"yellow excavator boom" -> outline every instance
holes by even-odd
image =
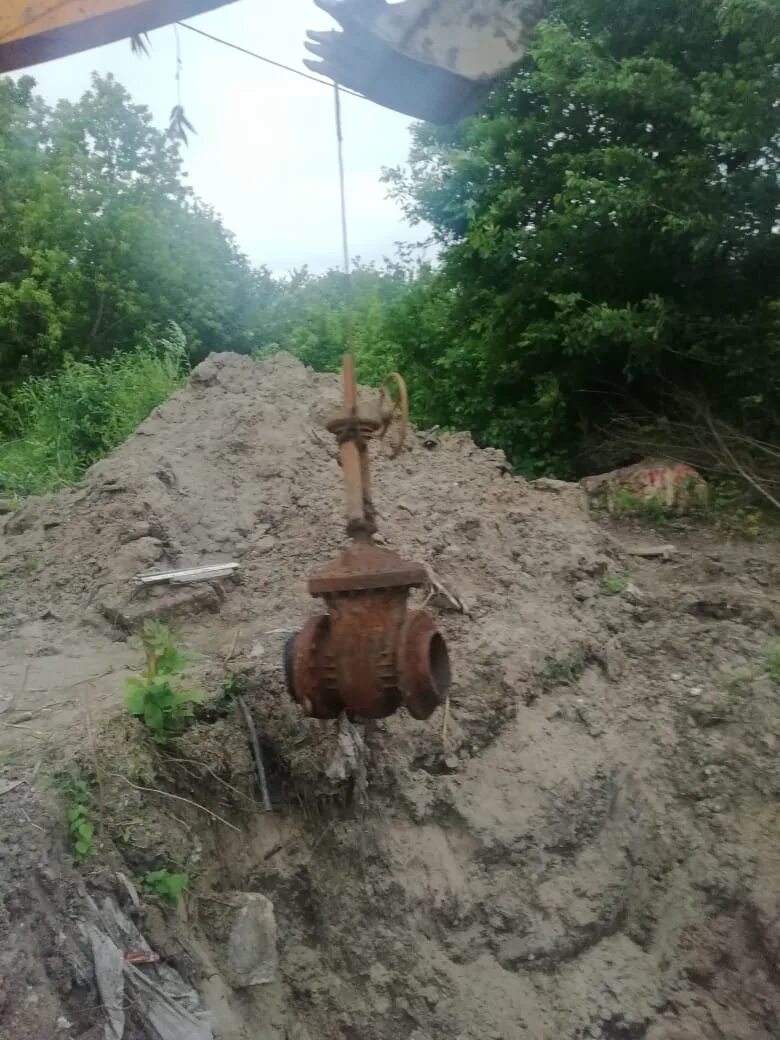
[[[415,117],[441,123],[455,120],[479,107],[498,77],[523,56],[530,32],[543,12],[544,0],[403,0],[391,4],[386,0],[314,0],[339,24],[338,30],[311,32],[306,45],[313,56],[305,62],[312,70],[358,92],[377,103]],[[0,73],[15,70],[140,33],[223,6],[234,0],[0,0]],[[286,0],[261,0],[283,4]]]
[[[0,72],[7,72],[37,64],[135,35],[223,6],[234,0],[58,0],[0,0]]]

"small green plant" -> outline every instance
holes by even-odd
[[[182,332],[173,325],[154,345],[150,344],[97,361],[68,361],[53,375],[31,378],[0,398],[0,472],[3,487],[1,497],[37,494],[58,490],[79,480],[87,468],[128,437],[150,412],[182,385],[188,367],[186,342]]]
[[[227,700],[232,701],[236,698],[245,694],[247,690],[247,681],[245,676],[237,673],[230,673],[223,682],[223,694]]]
[[[155,620],[147,620],[144,625],[141,639],[146,658],[146,667],[141,676],[128,679],[126,683],[126,706],[130,715],[142,719],[157,744],[166,745],[171,737],[182,731],[185,721],[193,715],[193,705],[202,701],[202,692],[195,690],[183,690],[178,687],[175,677],[182,672],[190,658],[176,647],[172,634],[167,626]]]
[[[83,778],[66,775],[58,778],[59,784],[67,800],[68,807],[67,812],[68,829],[73,845],[73,852],[76,859],[83,860],[95,854],[97,850],[94,839],[95,828],[89,817],[89,806],[91,799],[91,793],[88,781]]]
[[[765,660],[765,666],[767,673],[773,682],[780,686],[780,639],[773,641],[768,650]]]
[[[541,677],[545,684],[549,686],[568,685],[576,679],[579,669],[577,662],[573,658],[563,657],[558,658],[548,657],[541,673]]]
[[[173,873],[166,869],[148,872],[145,876],[143,883],[144,889],[148,894],[156,896],[171,907],[176,907],[183,892],[187,891],[189,884],[189,876],[185,873]]]
[[[605,575],[603,579],[603,584],[607,591],[613,594],[618,594],[624,591],[629,584],[628,579],[618,576]]]

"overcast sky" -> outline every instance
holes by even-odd
[[[197,132],[184,154],[190,182],[196,193],[218,210],[252,261],[266,264],[279,275],[305,263],[317,270],[340,264],[341,244],[332,91],[180,29],[183,64],[181,101]],[[372,261],[394,253],[395,241],[416,241],[423,233],[406,225],[397,205],[385,198],[386,189],[380,182],[381,167],[404,162],[409,149],[409,118],[345,95],[343,107],[351,253]],[[159,126],[165,126],[176,96],[174,28],[169,27],[151,33],[151,57],[133,56],[128,40],[27,70],[37,79],[40,91],[49,102],[64,97],[75,99],[89,86],[91,71],[112,72],[137,101],[150,107]],[[334,23],[309,0],[242,0],[189,21],[195,26],[301,70],[306,28],[332,28]]]

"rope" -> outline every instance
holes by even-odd
[[[333,85],[334,93],[335,121],[337,145],[340,197],[343,265],[345,275],[348,279],[350,275],[350,258],[348,236],[345,177],[345,170],[343,144],[343,134],[341,108],[340,91],[338,83],[334,81]]]

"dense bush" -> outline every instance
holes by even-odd
[[[59,373],[53,376],[32,378],[20,385],[10,397],[6,406],[5,421],[10,437],[0,443],[0,493],[39,494],[75,483],[89,466],[127,438],[139,423],[183,382],[186,369],[186,346],[181,332],[173,326],[167,339],[112,358],[93,362],[67,361]]]
[[[313,276],[305,268],[283,281],[251,268],[215,215],[192,197],[182,180],[179,148],[112,79],[98,79],[80,101],[49,108],[34,97],[31,80],[0,81],[0,428],[13,442],[0,445],[0,481],[7,489],[36,490],[65,484],[128,431],[177,382],[178,361],[136,344],[155,339],[171,320],[182,328],[193,361],[211,350],[234,349],[258,356],[286,348],[319,370],[335,370],[345,349],[355,349],[360,379],[375,383],[397,368],[410,384],[414,420],[469,430],[480,443],[501,445],[522,472],[571,474],[581,467],[632,460],[643,453],[637,430],[651,447],[678,437],[695,415],[706,417],[689,439],[725,428],[753,472],[780,440],[780,6],[769,0],[550,0],[527,56],[496,93],[484,112],[454,127],[416,126],[409,167],[388,173],[388,183],[411,217],[429,222],[442,249],[437,266],[402,263]],[[715,444],[697,445],[699,459],[721,449]],[[765,486],[780,495],[773,476]]]
[[[154,336],[174,320],[184,332],[194,360],[213,350],[230,349],[249,352],[256,344],[255,335],[271,281],[265,270],[253,271],[216,215],[191,195],[182,178],[179,146],[152,124],[149,110],[134,104],[115,80],[95,77],[92,86],[76,104],[63,101],[52,109],[33,95],[34,81],[23,76],[18,83],[0,79],[0,390],[25,378],[55,372],[66,359],[101,358],[132,348],[145,337]]]
[[[696,395],[713,413],[764,440],[778,440],[780,413],[780,3],[767,0],[549,0],[548,19],[537,28],[529,55],[484,113],[454,128],[417,127],[409,172],[396,171],[390,179],[411,216],[429,221],[445,249],[441,273],[430,288],[441,321],[407,325],[398,360],[415,380],[435,382],[437,415],[470,425],[481,439],[501,444],[524,471],[570,468],[593,432],[613,415],[660,413],[681,393]]]

